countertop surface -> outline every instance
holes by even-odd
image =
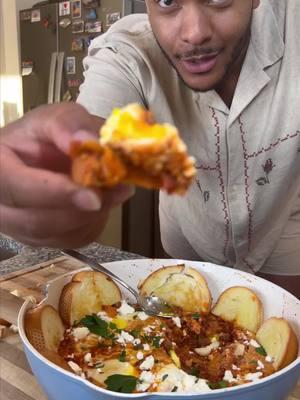
[[[4,235],[0,234],[0,252],[16,254],[15,255],[7,259],[0,261],[0,276],[12,272],[28,267],[44,262],[62,255],[62,253],[58,250],[47,248],[36,248],[24,245]],[[102,245],[98,243],[93,243],[88,246],[79,249],[77,250],[88,256],[95,258],[102,263],[122,260],[144,258],[141,256],[136,254],[130,253],[111,247]]]

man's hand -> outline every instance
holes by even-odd
[[[83,246],[97,238],[104,228],[110,209],[128,199],[133,193],[132,188],[125,186],[118,186],[111,190],[93,190],[80,187],[70,179],[70,158],[68,157],[69,147],[72,140],[97,139],[99,129],[104,120],[89,115],[85,109],[78,104],[70,103],[43,106],[27,114],[21,119],[3,128],[0,134],[0,231],[26,244],[36,246],[63,247],[67,248]]]

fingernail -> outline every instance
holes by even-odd
[[[91,190],[85,189],[83,189],[76,192],[75,193],[72,197],[72,201],[73,203],[78,209],[86,211],[96,211],[100,210],[102,205],[101,201],[99,197],[96,193]]]

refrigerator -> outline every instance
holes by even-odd
[[[78,94],[79,87],[83,80],[83,71],[82,60],[86,55],[89,42],[95,37],[106,31],[112,23],[123,16],[134,13],[144,13],[146,9],[144,0],[84,0],[75,1],[49,2],[37,3],[33,8],[20,11],[20,31],[24,113],[42,104],[64,101],[75,101]],[[158,214],[158,192],[137,188],[135,196],[122,207],[121,236],[121,246],[123,250],[149,257],[160,257],[164,255],[160,240]],[[96,30],[101,26],[101,32],[88,32],[88,28],[94,24]]]
[[[33,8],[21,10],[19,14],[20,26],[21,69],[23,88],[23,103],[24,113],[42,104],[64,101],[75,101],[79,92],[79,87],[83,80],[83,71],[82,60],[86,56],[88,46],[95,37],[103,33],[117,20],[126,14],[145,12],[145,2],[141,0],[73,0],[69,1],[44,1],[36,4]]]

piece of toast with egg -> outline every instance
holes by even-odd
[[[115,108],[100,130],[100,141],[73,142],[70,153],[72,160],[72,176],[74,181],[81,185],[89,187],[100,187],[109,188],[119,183],[130,184],[152,189],[163,189],[170,193],[184,194],[192,182],[196,172],[193,157],[189,156],[186,146],[179,136],[178,130],[172,125],[167,123],[159,124],[154,122],[153,114],[138,104],[130,104],[123,108]]]

